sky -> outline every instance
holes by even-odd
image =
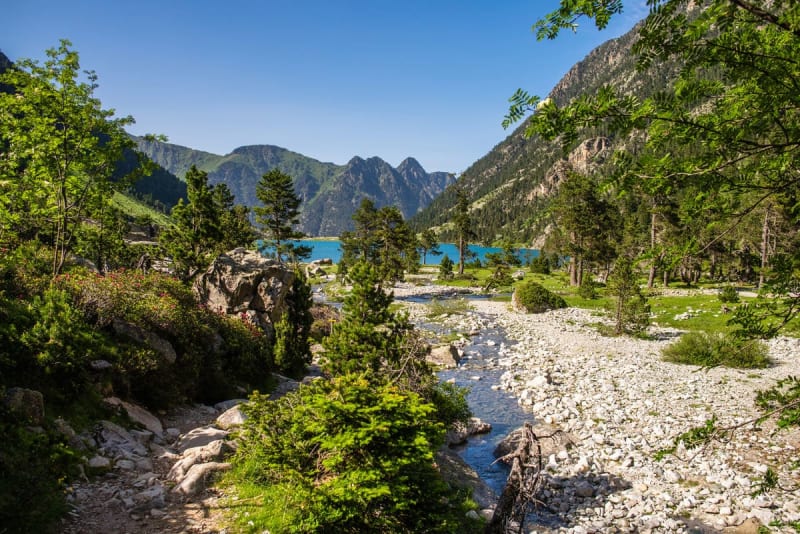
[[[537,41],[530,26],[558,5],[557,0],[259,0],[149,0],[13,0],[3,8],[0,48],[12,61],[22,58],[40,59],[63,38],[69,39],[80,56],[82,68],[97,72],[102,106],[136,119],[131,134],[162,133],[173,143],[223,155],[242,145],[274,144],[322,161],[344,164],[354,156],[380,157],[395,166],[408,156],[416,158],[427,171],[462,172],[511,133],[500,126],[511,96],[518,87],[544,97],[573,64],[602,42],[624,33],[648,13],[644,0],[626,0],[625,11],[602,32],[584,20],[576,33],[564,32],[556,41]]]

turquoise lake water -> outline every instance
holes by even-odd
[[[312,254],[308,261],[312,261],[327,258],[331,259],[334,263],[338,263],[342,254],[338,240],[301,240],[296,242],[297,244],[312,247]],[[454,244],[444,243],[439,246],[442,254],[435,256],[428,254],[425,260],[427,264],[439,264],[446,253],[454,262],[458,262],[458,249]],[[496,247],[486,247],[475,245],[469,245],[469,249],[483,262],[485,262],[487,253],[494,252],[499,252],[503,249]],[[517,256],[525,263],[539,255],[539,251],[535,249],[518,249]]]

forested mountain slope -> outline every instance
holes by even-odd
[[[629,140],[609,138],[601,131],[587,131],[583,142],[566,155],[558,143],[545,141],[537,137],[526,139],[524,133],[526,125],[522,123],[514,132],[466,170],[457,181],[472,203],[470,212],[477,240],[487,243],[503,238],[509,238],[521,242],[540,244],[546,223],[545,218],[548,201],[558,182],[573,165],[590,166],[595,158],[607,154],[621,143]],[[573,66],[548,95],[560,106],[583,93],[593,93],[605,84],[612,84],[641,98],[666,87],[675,76],[678,68],[672,64],[657,65],[645,72],[637,71],[631,49],[640,26],[638,25],[625,35],[602,44]],[[455,188],[450,188],[411,220],[416,228],[438,227],[444,240],[452,239],[448,226],[456,199]],[[602,163],[602,156],[595,162]]]

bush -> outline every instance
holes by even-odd
[[[676,342],[662,349],[662,359],[670,362],[697,365],[705,367],[723,366],[737,368],[766,368],[770,363],[767,346],[762,342],[754,340],[742,340],[720,333],[712,334],[701,332],[690,332],[685,334]]]
[[[37,432],[30,429],[27,422],[19,420],[0,405],[0,434],[5,442],[0,450],[0,523],[2,532],[50,532],[54,524],[67,510],[64,494],[64,481],[77,463],[77,456],[58,438],[54,437],[54,432]],[[6,391],[0,386],[0,398]]]
[[[597,289],[597,283],[588,276],[584,276],[578,289],[578,295],[582,298],[588,300],[592,300],[598,298]]]
[[[727,285],[719,289],[718,296],[719,301],[723,303],[738,303],[740,299],[737,291],[735,287],[731,285]]]
[[[529,313],[541,313],[550,310],[568,307],[564,299],[548,290],[541,285],[532,281],[528,281],[521,284],[517,287],[514,293],[513,299],[516,306],[524,308]]]
[[[530,271],[533,273],[549,275],[551,271],[551,267],[550,262],[546,256],[542,254],[530,260]]]
[[[453,277],[453,271],[454,263],[446,253],[440,263],[439,276],[443,279],[448,280]]]
[[[239,448],[233,460],[234,468],[231,477],[235,484],[247,487],[251,495],[257,485],[265,496],[263,509],[242,518],[242,522],[250,522],[250,530],[261,531],[269,524],[274,532],[431,532],[454,531],[450,507],[442,504],[449,491],[434,468],[434,451],[443,443],[445,427],[435,419],[435,408],[413,393],[402,390],[391,384],[377,384],[359,375],[345,375],[329,380],[318,380],[276,401],[255,394],[245,409],[248,417],[242,428]],[[283,514],[283,507],[291,502],[291,513]]]

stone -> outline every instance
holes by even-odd
[[[248,399],[237,398],[239,399],[232,399],[216,403],[213,407],[218,412],[224,412],[235,406],[248,402]]]
[[[243,424],[246,418],[239,405],[235,405],[224,412],[216,419],[215,424],[219,427],[225,430],[240,426]]]
[[[42,393],[38,391],[19,387],[7,388],[3,402],[8,410],[24,419],[28,424],[35,425],[41,425],[44,421],[44,401]]]
[[[176,494],[181,494],[188,497],[193,496],[204,490],[215,475],[219,473],[227,470],[231,467],[229,463],[210,462],[210,463],[197,464],[191,467],[183,479],[173,488],[172,492]]]
[[[182,453],[192,448],[205,446],[214,441],[226,439],[229,433],[228,431],[211,427],[200,427],[192,430],[181,437],[176,444],[176,449]]]
[[[87,465],[90,470],[92,474],[97,474],[105,472],[111,469],[111,461],[109,458],[102,456],[98,455],[93,457],[88,461]]]
[[[580,497],[584,497],[585,498],[594,496],[594,489],[591,484],[586,481],[580,481],[575,487],[575,494]]]
[[[124,401],[116,397],[110,397],[103,400],[105,403],[111,406],[121,407],[132,421],[144,427],[155,435],[161,437],[163,434],[163,427],[160,420],[146,409],[138,405]]]
[[[98,444],[101,449],[114,456],[129,457],[134,455],[142,457],[147,455],[148,451],[147,448],[137,441],[127,430],[112,422],[108,421],[100,421],[97,426],[95,434],[98,440]]]
[[[535,389],[539,389],[544,387],[548,385],[549,381],[547,377],[542,375],[538,375],[527,382],[526,385],[529,388]]]
[[[203,446],[187,449],[182,456],[171,468],[167,476],[168,479],[175,481],[182,479],[186,474],[194,465],[204,463],[221,461],[228,456],[234,451],[234,447],[228,442],[224,440],[217,440]]]
[[[216,258],[205,272],[197,277],[193,285],[193,290],[200,303],[213,311],[228,314],[238,314],[252,312],[252,317],[264,328],[277,322],[286,309],[286,297],[293,283],[295,275],[292,271],[274,260],[266,258],[257,251],[238,248]]]
[[[451,344],[446,344],[433,347],[426,358],[429,363],[446,368],[452,368],[457,367],[460,361],[460,357],[457,348]]]
[[[177,354],[171,343],[152,332],[132,323],[116,318],[112,320],[112,328],[116,334],[123,336],[145,345],[155,350],[164,362],[168,364],[174,364],[177,359]]]
[[[110,369],[114,366],[106,360],[100,359],[98,360],[92,360],[90,363],[90,368],[94,371],[100,372],[105,371]]]

